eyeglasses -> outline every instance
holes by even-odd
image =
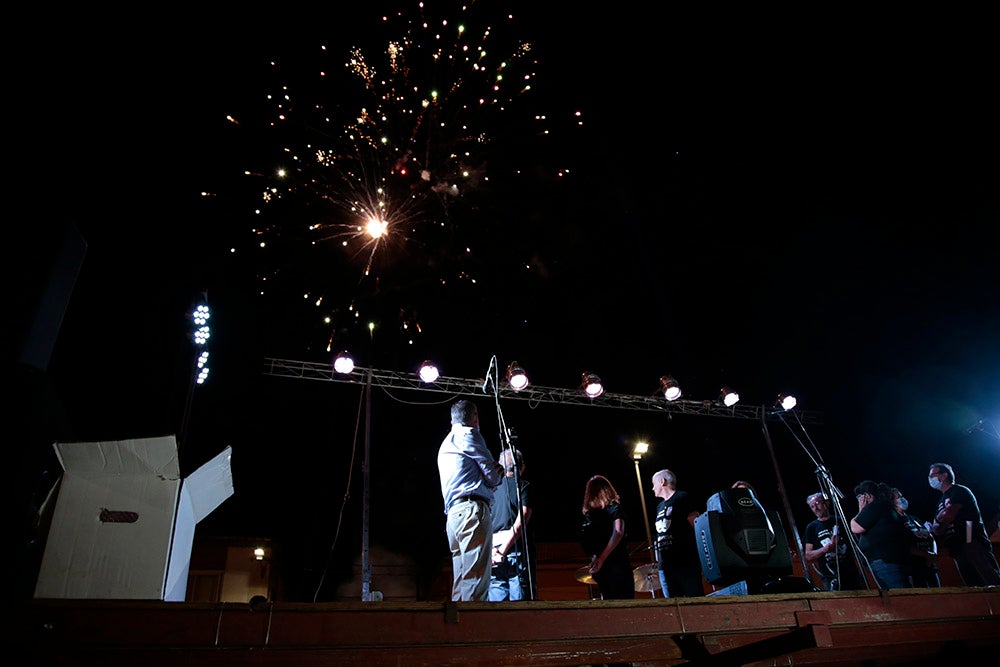
[[[860,500],[859,501],[864,498],[866,494],[862,493],[863,494],[859,494],[856,496],[856,500]]]

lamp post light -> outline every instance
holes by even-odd
[[[645,572],[647,577],[650,577],[657,561],[650,529],[650,526],[643,485],[639,466],[639,462],[644,454],[648,453],[649,445],[646,441],[640,441],[635,444],[633,451],[633,460],[640,493],[640,500],[643,512],[644,524],[647,540],[648,551],[650,555],[650,566],[641,566],[636,570]],[[655,584],[650,589],[651,596],[655,597],[655,591],[659,584]]]
[[[644,524],[652,562],[656,561],[651,534],[646,503],[639,465],[642,456],[648,452],[649,443],[642,441],[636,443],[633,452],[633,458],[637,481],[639,488],[644,520]]]

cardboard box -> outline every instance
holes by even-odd
[[[175,436],[107,442],[54,443],[55,452],[64,470],[35,589],[35,598],[145,599],[183,601],[185,597],[195,525],[234,493],[228,447],[188,477],[181,480]]]

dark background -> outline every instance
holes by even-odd
[[[267,356],[326,363],[340,347],[351,347],[363,366],[409,373],[425,358],[435,358],[447,377],[483,378],[491,360],[521,362],[537,386],[575,388],[583,371],[598,372],[612,393],[651,395],[665,372],[678,377],[688,399],[715,400],[723,383],[738,388],[744,403],[770,406],[779,392],[792,392],[823,420],[803,433],[770,422],[773,462],[759,422],[515,401],[500,402],[504,422],[515,429],[537,491],[536,531],[539,540],[574,541],[585,479],[598,472],[612,479],[632,517],[642,516],[631,447],[641,437],[653,445],[640,467],[649,511],[651,473],[668,466],[701,502],[736,479],[750,479],[768,507],[782,510],[787,497],[800,532],[812,517],[805,503],[821,462],[847,497],[862,478],[902,487],[917,515],[928,518],[938,497],[924,481],[930,463],[949,461],[989,516],[998,510],[1000,315],[996,286],[998,199],[996,102],[990,86],[994,51],[977,16],[690,16],[581,10],[572,3],[546,3],[545,13],[525,6],[518,29],[531,42],[538,76],[530,96],[489,125],[488,182],[429,214],[447,221],[448,236],[414,224],[408,242],[363,278],[358,257],[306,242],[297,223],[317,214],[315,191],[288,195],[277,217],[255,216],[263,184],[243,172],[271,170],[284,145],[315,145],[307,122],[277,140],[268,130],[266,93],[280,78],[341,110],[354,110],[352,95],[332,73],[323,88],[308,88],[323,43],[324,66],[341,66],[351,45],[377,53],[384,43],[373,11],[318,15],[287,10],[238,29],[226,19],[173,15],[162,19],[163,30],[113,30],[96,15],[70,17],[31,40],[10,83],[20,118],[9,130],[21,148],[23,188],[11,193],[7,280],[15,308],[5,339],[15,397],[8,405],[21,474],[11,492],[18,528],[33,497],[59,473],[50,451],[52,440],[108,440],[181,433],[185,472],[232,444],[235,494],[198,527],[207,534],[271,537],[285,546],[290,596],[310,600],[323,571],[335,582],[360,549],[366,399],[357,386],[268,377],[262,373]],[[446,551],[435,456],[454,396],[376,388],[370,402],[372,540],[434,566]],[[205,295],[213,309],[212,374],[192,395],[188,312]],[[304,293],[362,305],[380,326],[322,326]],[[491,394],[478,398],[486,438],[496,451],[499,419]],[[541,136],[531,119],[544,112],[552,132]],[[269,250],[252,251],[265,235]],[[639,520],[629,532],[645,538]]]

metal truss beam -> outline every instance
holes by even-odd
[[[588,406],[662,413],[674,415],[690,415],[761,421],[784,419],[774,407],[737,404],[728,408],[718,401],[679,400],[668,402],[658,395],[644,396],[611,393],[606,392],[597,398],[589,398],[577,389],[565,389],[530,385],[524,389],[516,391],[507,386],[499,387],[499,398],[526,401],[535,404],[587,405]],[[350,375],[335,373],[331,364],[271,358],[265,358],[263,373],[269,376],[363,385],[370,381],[372,386],[460,395],[479,396],[483,394],[484,381],[441,376],[434,383],[423,383],[416,374],[357,367]],[[799,422],[806,424],[821,424],[821,413],[794,409],[790,411]]]

